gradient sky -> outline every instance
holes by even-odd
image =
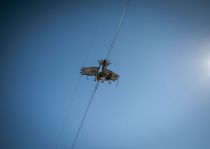
[[[210,149],[210,14],[210,3],[200,1],[194,2],[174,2],[152,1],[148,2],[137,0],[132,0],[129,6],[128,12],[110,58],[112,64],[109,68],[118,73],[120,77],[118,85],[105,83],[100,85],[95,96],[87,117],[76,144],[76,149],[205,149]],[[44,2],[16,3],[3,3],[1,11],[1,49],[0,54],[1,98],[0,102],[1,108],[0,137],[1,141],[0,149],[54,149],[60,133],[74,90],[79,78],[80,67],[97,65],[97,60],[105,57],[123,11],[124,1],[70,1],[65,3],[57,2],[50,3]],[[95,83],[92,78],[82,77],[79,86],[77,93],[71,107],[58,148],[63,149],[69,149],[72,143]]]

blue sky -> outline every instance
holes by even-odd
[[[148,149],[206,149],[210,147],[209,139],[210,135],[210,96],[209,92],[210,86],[210,4],[201,1],[192,3],[176,2],[146,2],[134,0],[129,5],[128,12],[110,58],[111,62],[110,69],[118,73],[120,77],[118,85],[105,83],[100,85],[95,96],[87,117],[76,144],[76,149],[137,149],[141,148]],[[2,48],[0,57],[1,61],[1,88],[2,92],[1,97],[2,112],[1,117],[1,149],[50,149],[55,148],[74,90],[79,78],[80,67],[87,66],[96,66],[98,60],[105,57],[123,11],[124,1],[107,2],[101,1],[81,1],[75,2],[71,1],[64,3],[44,3],[39,2],[29,3],[5,3],[2,13]],[[59,142],[59,149],[65,149],[70,148],[91,94],[95,84],[92,78],[81,77],[78,91],[71,106],[70,113],[66,122],[62,136]],[[88,60],[84,62],[88,55]]]

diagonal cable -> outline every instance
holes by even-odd
[[[100,82],[97,82],[94,89],[92,93],[87,107],[86,108],[85,112],[82,119],[79,127],[76,133],[76,135],[74,139],[72,144],[71,149],[74,149],[78,138],[83,125],[84,125],[85,120],[87,116],[90,106],[93,100],[93,98],[96,92]],[[127,0],[126,5],[126,7],[124,11],[120,20],[120,22],[117,29],[115,33],[107,54],[106,59],[110,59],[109,58],[113,49],[114,43],[115,43],[121,28],[123,22],[127,13],[128,9],[128,5],[130,0]]]
[[[59,144],[64,131],[64,130],[66,123],[67,120],[70,114],[72,104],[74,100],[80,84],[81,80],[81,73],[78,79],[72,95],[70,102],[68,104],[67,111],[65,116],[64,121],[59,134],[58,140],[57,140],[55,149],[58,149]],[[94,34],[93,33],[93,38],[89,47],[88,50],[87,54],[84,61],[83,66],[86,65],[87,62],[89,58],[89,56],[93,48],[93,46],[95,42],[96,38],[97,29],[96,27]]]
[[[85,110],[85,112],[83,116],[79,127],[76,133],[76,135],[74,139],[72,144],[71,149],[74,149],[76,144],[76,142],[80,133],[82,127],[84,123],[86,118],[91,104],[93,100],[93,98],[98,88],[100,82],[97,82],[95,86],[93,91],[89,100],[89,102]]]
[[[123,23],[128,10],[128,7],[130,0],[127,0],[124,11],[122,15],[119,23],[115,33],[114,32],[114,36],[109,48],[108,51],[106,58],[108,60],[110,56],[113,49],[115,43],[120,31],[122,24]]]

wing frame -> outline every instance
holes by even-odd
[[[83,69],[82,67],[80,71],[81,75],[93,76],[97,76],[98,74],[99,68],[97,67],[83,67]]]
[[[115,81],[119,79],[119,75],[108,69],[107,70],[106,68],[105,73],[107,76],[110,75],[111,75],[111,76],[110,80]]]

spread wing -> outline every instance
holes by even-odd
[[[108,77],[110,75],[111,78],[109,78],[113,81],[118,80],[119,76],[119,75],[115,73],[110,70],[106,69],[105,72]]]
[[[93,76],[97,76],[99,69],[98,67],[85,67],[87,68],[83,68],[82,67],[81,72],[82,75]]]

